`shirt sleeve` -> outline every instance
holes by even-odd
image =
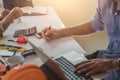
[[[102,5],[101,7],[102,3],[100,0],[98,2],[98,8],[97,8],[95,16],[91,19],[90,23],[92,27],[95,31],[100,31],[105,29],[104,24],[101,13],[102,13],[101,9]]]

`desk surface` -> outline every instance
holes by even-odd
[[[54,8],[50,7],[49,6],[48,13],[47,15],[35,16],[25,16],[21,17],[21,23],[17,23],[11,24],[9,28],[5,31],[4,36],[5,38],[0,41],[0,43],[12,44],[13,45],[19,45],[17,44],[12,42],[9,42],[6,40],[11,39],[16,39],[14,38],[13,37],[14,31],[18,29],[20,29],[36,26],[37,28],[37,32],[39,32],[44,28],[50,26],[51,24],[53,28],[60,28],[64,27],[64,25],[53,9]],[[32,37],[28,37],[28,39],[33,41],[34,43],[35,41],[36,46],[41,47],[45,52],[47,54],[54,57],[72,50],[74,50],[78,52],[81,52],[81,49],[84,54],[84,50],[82,50],[78,43],[72,38],[70,37],[62,38],[50,41],[47,41],[43,39],[38,39],[34,36],[30,36]],[[28,45],[20,45],[19,43],[20,46],[24,46],[29,49],[30,48],[32,48]]]
[[[31,47],[29,44],[23,45],[25,44],[19,44],[12,42],[8,42],[8,39],[11,39],[16,40],[16,38],[13,38],[14,31],[18,29],[28,28],[31,27],[36,26],[37,28],[37,32],[40,32],[42,29],[51,25],[54,28],[64,28],[64,25],[53,9],[52,7],[48,7],[48,13],[47,15],[33,16],[25,16],[21,17],[21,22],[19,23],[16,21],[10,25],[10,26],[4,33],[4,38],[0,40],[0,43],[8,44],[13,45],[17,45],[25,47],[28,49],[32,48]],[[41,47],[46,54],[52,57],[55,57],[63,54],[73,50],[77,51],[79,53],[85,53],[85,52],[81,47],[72,37],[68,37],[56,39],[51,41],[47,41],[43,39],[38,39],[34,36],[31,36],[27,38],[32,41],[33,41],[36,46]],[[41,60],[36,56],[32,56],[29,58],[27,58],[25,62],[28,63],[30,63],[40,65],[42,64]]]
[[[23,45],[25,44],[18,44],[14,42],[8,42],[9,38],[10,39],[16,40],[16,38],[13,38],[13,33],[14,35],[15,30],[27,28],[35,26],[37,27],[37,32],[40,32],[42,29],[51,25],[54,28],[63,28],[64,26],[64,25],[53,9],[52,7],[48,7],[48,13],[47,15],[33,16],[22,16],[21,18],[21,22],[18,23],[17,20],[9,26],[9,27],[4,33],[4,38],[0,40],[0,44],[1,43],[12,45],[16,45],[26,47],[28,49],[32,48],[31,47],[29,44]],[[85,52],[80,46],[72,37],[68,37],[56,39],[51,41],[47,41],[43,39],[37,39],[35,36],[31,36],[27,38],[32,41],[33,41],[35,45],[42,48],[46,54],[52,57],[55,57],[68,52],[72,50],[74,50],[80,53],[83,52],[81,53],[85,53]],[[38,62],[40,60],[36,58],[35,58],[36,59],[37,59]],[[36,64],[36,61],[35,62]]]

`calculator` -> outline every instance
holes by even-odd
[[[33,34],[37,33],[36,27],[30,27],[32,28],[22,29],[16,30],[14,34],[14,37],[18,37],[22,35],[26,36],[35,35]]]

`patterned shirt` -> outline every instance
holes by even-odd
[[[115,0],[99,0],[98,3],[99,7],[98,5],[97,11],[94,17],[91,21],[91,26],[92,26],[94,30],[99,31],[106,29],[105,30],[107,31],[109,39],[109,44],[107,49],[105,50],[101,50],[99,54],[98,52],[98,58],[120,58],[120,0],[116,8],[115,7]],[[112,70],[109,75],[105,80],[120,80],[120,70]]]
[[[115,13],[113,13],[114,5],[114,0],[99,0],[99,6],[97,10],[97,12],[93,19],[91,20],[91,24],[94,30],[98,31],[106,29],[107,32],[109,37],[109,43],[108,47],[106,51],[106,53],[103,53],[105,54],[99,56],[99,57],[104,58],[116,58],[120,57],[120,1],[118,5]]]

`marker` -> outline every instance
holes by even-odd
[[[15,42],[17,41],[12,40],[8,40],[8,41]]]

